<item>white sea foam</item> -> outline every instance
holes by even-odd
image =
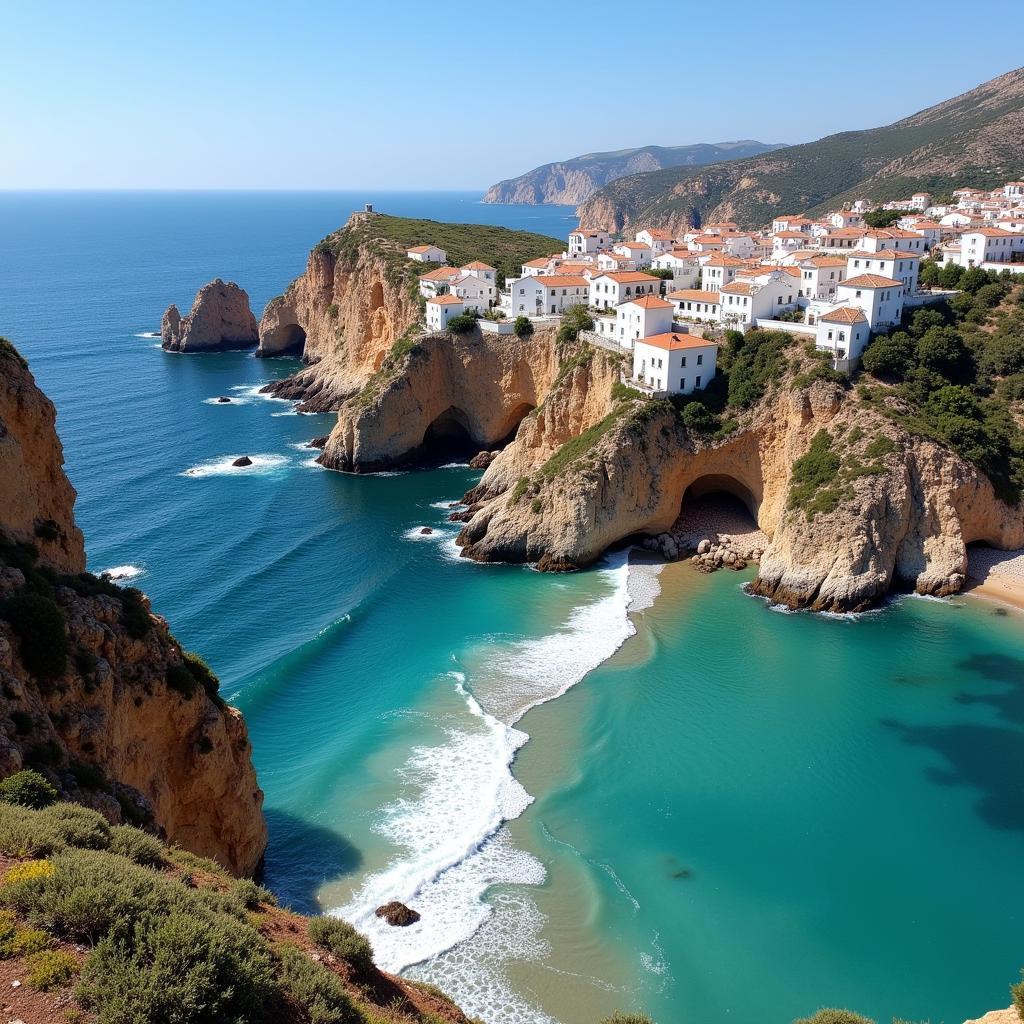
[[[143,575],[146,571],[144,567],[132,565],[119,565],[103,571],[102,575],[108,576],[112,580],[120,582],[135,579]]]
[[[564,626],[548,636],[508,644],[503,650],[489,640],[480,700],[467,689],[461,673],[451,673],[469,714],[464,725],[447,730],[447,742],[414,750],[400,775],[411,792],[384,809],[379,829],[403,851],[388,867],[366,878],[350,903],[337,911],[369,935],[381,965],[394,972],[420,964],[423,976],[442,981],[467,1009],[495,1023],[548,1024],[551,1019],[516,995],[503,976],[502,965],[514,959],[543,959],[546,954],[538,934],[544,920],[526,892],[501,893],[485,903],[486,890],[498,884],[539,885],[546,875],[543,866],[533,855],[515,848],[503,824],[519,816],[533,800],[510,770],[516,752],[529,738],[513,725],[529,708],[559,696],[607,658],[635,631],[628,617],[630,568],[624,554],[613,557],[599,573],[611,591],[572,612]],[[421,920],[408,928],[394,929],[374,916],[375,907],[396,898],[421,912]],[[441,546],[458,550],[450,536]],[[410,531],[409,538],[435,539]]]
[[[191,467],[178,475],[197,478],[226,475],[264,475],[281,471],[291,463],[286,456],[271,454],[250,455],[252,465],[237,468],[232,463],[241,456],[236,454],[226,456]]]
[[[263,388],[271,381],[265,381],[254,385],[246,384],[232,386],[230,390],[237,393],[241,396],[248,399],[255,399],[273,402],[284,403],[290,403],[292,400],[268,393],[263,392]]]
[[[417,541],[430,541],[435,542],[438,540],[438,536],[433,527],[430,527],[431,533],[423,533],[424,526],[420,525],[411,528],[403,532],[403,537],[408,540]]]
[[[442,501],[432,502],[429,507],[447,512],[455,511],[455,509],[464,507],[461,502],[456,502],[454,498],[446,501]]]
[[[442,465],[438,468],[444,469],[463,468],[468,468],[468,462],[450,462]]]
[[[147,332],[140,332],[133,335],[138,338],[148,339],[161,338],[161,333],[158,331],[151,331]]]
[[[232,406],[245,405],[250,403],[251,399],[247,397],[237,395],[235,396],[223,396],[230,397],[230,402],[221,402],[219,396],[211,397],[203,400],[204,404],[214,405],[228,407]]]

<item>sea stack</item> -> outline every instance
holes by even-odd
[[[218,278],[203,286],[197,294],[189,313],[183,318],[175,304],[170,305],[163,316],[161,324],[162,347],[168,351],[183,352],[205,352],[249,348],[258,343],[258,326],[250,307],[248,293],[238,285]]]

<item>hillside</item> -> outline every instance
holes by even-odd
[[[731,219],[745,227],[760,227],[780,213],[822,212],[858,197],[884,202],[921,189],[939,195],[959,185],[987,188],[1024,176],[1024,67],[994,79],[966,93],[884,127],[832,135],[812,143],[783,148],[772,153],[700,168],[675,168],[621,178],[603,188],[580,208],[581,221],[621,229],[654,226],[678,230],[712,220]]]
[[[781,148],[781,144],[766,144],[752,140],[668,147],[651,146],[615,151],[587,154],[564,161],[544,164],[522,175],[499,182],[488,189],[483,199],[485,203],[556,204],[576,205],[583,202],[605,184],[625,176],[668,168],[704,165],[751,156]]]

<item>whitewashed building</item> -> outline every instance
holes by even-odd
[[[652,256],[671,250],[675,244],[671,233],[660,229],[645,229],[635,234],[635,240],[649,246],[652,252]]]
[[[636,341],[633,350],[633,383],[656,394],[690,394],[705,387],[716,374],[718,345],[706,339],[683,333],[668,332]]]
[[[962,233],[960,240],[961,246],[959,264],[965,267],[978,266],[984,263],[1010,263],[1016,253],[1024,253],[1024,235],[992,227],[985,228],[972,228]]]
[[[434,245],[421,245],[407,249],[407,257],[412,260],[418,262],[426,262],[447,263],[447,256],[444,250]]]
[[[702,261],[701,276],[701,286],[703,290],[718,292],[723,287],[731,282],[739,272],[748,269],[747,261],[722,253],[717,253]]]
[[[798,295],[798,282],[780,267],[759,273],[751,271],[720,289],[720,320],[723,325],[744,329],[757,319],[769,319],[777,317],[778,313],[794,308]]]
[[[602,273],[590,281],[589,304],[599,309],[613,308],[624,302],[636,297],[660,294],[661,279],[638,271]]]
[[[687,320],[701,322],[719,322],[721,306],[720,299],[720,293],[707,291],[702,289],[680,289],[668,293],[666,299],[674,305],[676,317],[681,320]]]
[[[611,244],[611,236],[608,232],[601,229],[593,229],[580,227],[569,234],[569,242],[568,255],[575,256],[596,253],[601,250],[609,248]]]
[[[560,315],[574,305],[588,305],[589,283],[582,277],[555,274],[520,278],[510,284],[511,302],[511,316],[525,315],[529,316]]]
[[[870,326],[863,310],[856,307],[843,306],[832,310],[820,317],[817,323],[817,331],[815,340],[816,348],[823,351],[829,351],[835,360],[859,359],[871,336]]]
[[[613,251],[627,257],[637,268],[650,265],[652,258],[652,248],[648,243],[639,241],[617,243],[613,248]]]
[[[441,267],[428,272],[418,278],[420,294],[429,299],[435,296],[447,293],[450,289],[451,283],[462,275],[456,268],[448,267]]]
[[[847,270],[847,260],[841,256],[823,253],[802,256],[796,264],[800,272],[798,291],[798,299],[805,299],[813,301],[834,301],[838,284],[845,278]]]
[[[652,261],[652,267],[661,270],[670,270],[673,275],[673,288],[687,288],[695,286],[700,270],[700,265],[696,256],[686,250],[674,250],[656,255]]]
[[[617,306],[614,330],[614,337],[623,348],[632,348],[636,340],[652,335],[661,334],[671,331],[674,311],[672,303],[655,295],[646,295],[640,298],[625,302]]]
[[[900,249],[885,249],[877,252],[855,250],[848,255],[846,276],[851,277],[867,273],[873,273],[903,282],[905,297],[915,294],[918,289],[918,281],[921,257],[919,253]]]
[[[460,299],[454,295],[444,294],[427,300],[425,317],[427,329],[437,331],[445,330],[450,320],[454,317],[462,315],[465,311],[465,307]]]
[[[838,305],[856,307],[864,312],[873,331],[899,323],[902,315],[904,300],[904,282],[875,274],[863,274],[854,277],[850,277],[838,285],[836,301]]]

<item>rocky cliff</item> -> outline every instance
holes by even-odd
[[[558,422],[546,422],[543,403],[553,387],[564,388],[578,344],[557,345],[553,330],[540,331],[526,338],[481,333],[478,329],[466,335],[431,334],[419,336],[407,344],[404,352],[392,354],[361,392],[341,406],[338,423],[329,438],[320,461],[329,468],[355,472],[371,471],[457,450],[468,452],[502,446],[519,430],[532,432],[526,450],[543,450],[555,443],[554,437],[571,434],[573,420],[582,421],[586,414],[560,409]],[[610,382],[619,358],[602,351],[597,358]],[[604,387],[600,401],[606,403],[608,387]]]
[[[719,489],[740,497],[771,541],[761,559],[754,592],[790,606],[833,611],[860,610],[876,603],[895,587],[942,595],[958,591],[964,582],[967,543],[980,540],[1006,549],[1024,545],[1024,514],[998,499],[989,480],[946,448],[910,436],[889,419],[832,383],[820,380],[806,388],[777,387],[744,416],[736,428],[720,439],[687,429],[671,404],[626,398],[551,455],[539,450],[535,458],[525,450],[526,428],[492,465],[468,499],[479,504],[459,539],[464,555],[481,561],[536,561],[541,568],[565,569],[589,565],[610,546],[625,539],[657,535],[671,529],[689,494]],[[829,446],[831,475],[816,488],[801,487],[793,468],[812,448],[824,448],[823,437]],[[556,390],[548,404],[559,406],[563,398]]]
[[[484,203],[555,204],[577,205],[583,202],[604,185],[623,176],[653,171],[669,167],[702,165],[759,154],[780,147],[749,140],[670,147],[653,146],[609,152],[588,154],[565,161],[545,164],[517,177],[508,179],[490,187],[483,198]]]
[[[162,347],[169,351],[194,353],[246,348],[258,343],[258,334],[256,320],[250,308],[248,294],[236,284],[218,278],[201,287],[189,312],[184,318],[173,303],[164,313],[161,324]]]
[[[99,809],[111,820],[144,824],[191,851],[212,857],[237,874],[250,874],[258,869],[268,838],[245,725],[239,713],[219,699],[216,679],[199,659],[185,653],[141,594],[83,572],[85,560],[82,538],[73,519],[74,491],[61,470],[61,447],[55,431],[53,406],[39,391],[23,359],[4,341],[0,347],[0,467],[5,485],[0,490],[0,777],[27,765],[45,773],[63,796]]]

